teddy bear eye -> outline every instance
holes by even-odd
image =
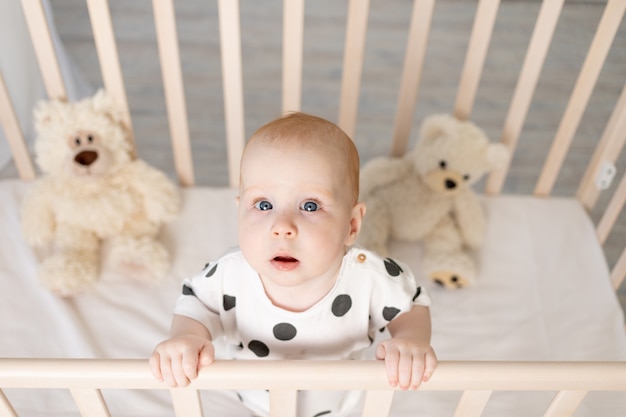
[[[87,139],[89,143],[92,143],[93,141],[93,137],[92,135],[88,135]]]
[[[469,180],[470,176],[471,175],[465,174],[463,177],[463,178],[465,181]]]
[[[81,144],[81,140],[80,137],[76,137],[74,140],[74,141],[76,145],[80,145]]]
[[[439,165],[442,169],[446,169],[447,165],[446,161],[445,160],[441,160],[439,163]]]

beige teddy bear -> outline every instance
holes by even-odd
[[[367,204],[367,212],[359,239],[361,245],[385,255],[388,250],[387,245],[390,238],[411,241],[422,241],[424,250],[422,260],[423,273],[435,282],[447,288],[461,288],[474,283],[477,270],[472,252],[479,248],[484,241],[486,229],[486,214],[480,200],[470,186],[479,180],[484,173],[502,165],[508,158],[508,149],[502,144],[491,144],[482,130],[469,121],[460,121],[449,115],[437,114],[426,118],[422,125],[419,139],[414,149],[402,158],[377,158],[365,165],[361,172],[361,199]]]
[[[101,244],[104,239],[110,246],[110,260],[117,271],[136,279],[159,279],[169,271],[169,256],[167,250],[156,238],[162,223],[173,219],[178,212],[180,204],[178,190],[166,175],[138,159],[133,159],[131,145],[119,111],[111,97],[101,89],[92,97],[73,103],[56,100],[39,102],[34,113],[36,134],[35,149],[37,163],[43,174],[33,185],[23,202],[22,225],[26,241],[46,254],[41,264],[39,273],[41,282],[52,291],[63,296],[73,295],[93,285],[100,274]]]

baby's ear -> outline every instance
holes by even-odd
[[[344,242],[345,246],[352,246],[356,241],[362,225],[363,219],[365,215],[366,211],[366,206],[364,202],[358,202],[352,209],[350,222],[350,226],[349,233]]]

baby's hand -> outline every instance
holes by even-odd
[[[430,345],[426,344],[421,344],[411,339],[403,338],[391,338],[380,343],[376,351],[376,357],[379,359],[384,359],[388,378],[390,385],[394,387],[399,386],[402,390],[412,389],[414,390],[418,388],[422,381],[428,381],[437,365],[437,359],[434,351]]]
[[[193,334],[182,334],[166,340],[157,345],[149,360],[151,370],[156,379],[162,382],[166,382],[171,387],[188,385],[191,379],[197,378],[199,367],[208,365],[212,363],[214,359],[214,347],[212,343],[209,339]]]

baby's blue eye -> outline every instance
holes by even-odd
[[[265,200],[261,200],[263,201],[256,202],[254,206],[259,210],[264,211],[271,210],[273,207],[271,203]]]
[[[318,209],[318,204],[312,201],[307,201],[302,205],[302,209],[305,211],[311,212],[319,210]]]

